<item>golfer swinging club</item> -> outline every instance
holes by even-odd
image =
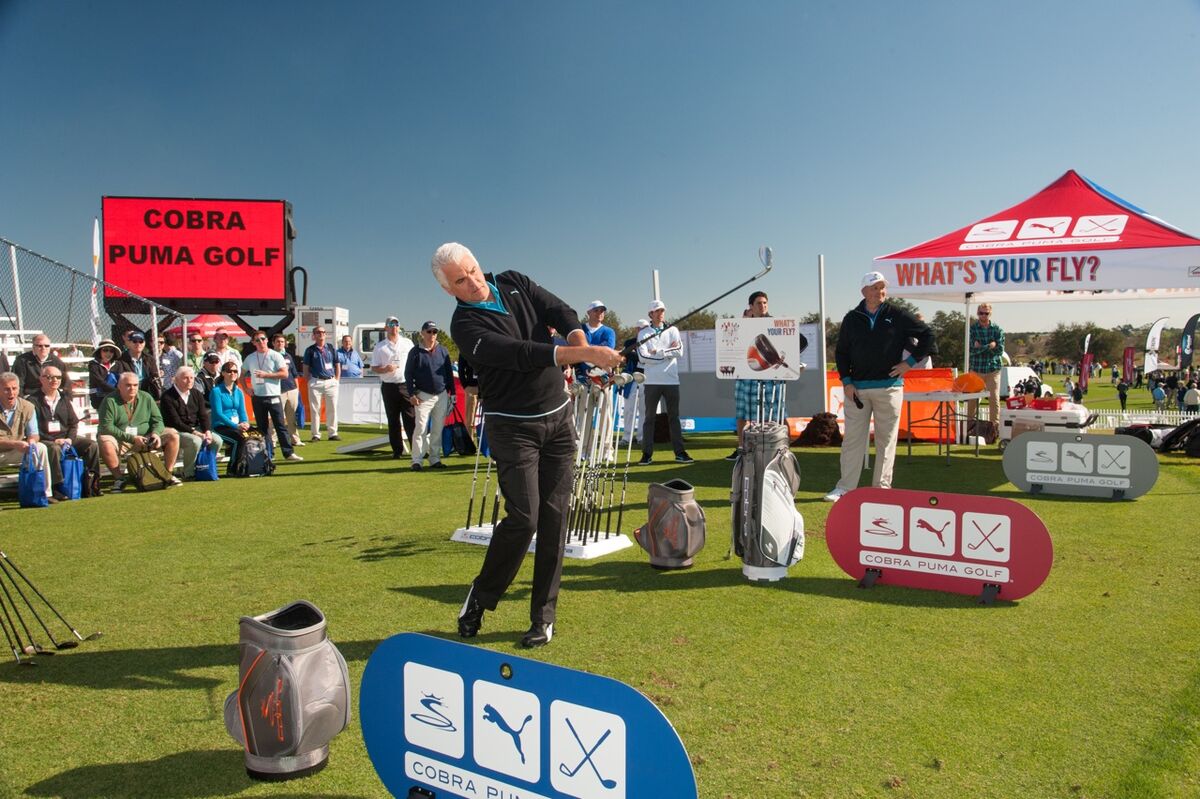
[[[441,286],[459,301],[450,325],[452,339],[477,373],[489,443],[507,513],[495,528],[480,572],[472,584],[458,617],[459,635],[469,638],[479,633],[484,611],[493,609],[516,576],[533,534],[537,533],[529,629],[519,642],[526,647],[543,646],[551,641],[562,568],[575,449],[574,426],[562,372],[564,366],[587,362],[611,370],[619,365],[621,355],[610,347],[588,345],[577,315],[568,304],[517,271],[484,274],[472,253],[460,243],[447,243],[437,248],[430,267]],[[566,336],[567,346],[552,345],[549,326]]]

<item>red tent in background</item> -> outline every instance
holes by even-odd
[[[217,332],[224,332],[232,336],[244,336],[245,332],[241,327],[224,315],[214,314],[200,314],[187,322],[188,333],[198,332],[206,338],[212,338]],[[177,324],[167,330],[168,334],[178,337],[182,334],[182,326]]]
[[[1070,170],[1040,192],[1016,205],[930,241],[874,259],[874,267],[887,276],[891,295],[956,302],[1052,300],[1057,299],[1131,299],[1200,297],[1200,240],[1179,230]]]

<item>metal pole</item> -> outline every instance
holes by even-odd
[[[963,373],[969,371],[970,339],[970,328],[969,324],[971,316],[970,310],[972,294],[967,292],[964,299],[964,344],[963,367]]]
[[[12,280],[14,291],[16,310],[16,326],[18,330],[24,330],[23,316],[21,294],[15,246],[10,244],[10,256]]]
[[[827,358],[826,338],[825,334],[827,317],[825,297],[824,262],[824,254],[818,254],[818,291],[819,313],[818,348],[817,355],[822,387],[822,407],[828,412]]]

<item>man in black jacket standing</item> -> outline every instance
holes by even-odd
[[[903,375],[929,352],[933,336],[927,325],[902,309],[887,303],[887,281],[881,272],[868,272],[861,280],[862,301],[844,317],[836,345],[836,365],[844,387],[845,436],[841,450],[839,483],[823,499],[833,502],[857,487],[868,444],[870,424],[873,415],[877,456],[871,485],[890,489],[903,397]]]
[[[495,527],[480,573],[472,584],[457,621],[461,637],[476,636],[485,610],[493,610],[516,575],[533,535],[537,534],[531,602],[531,626],[520,642],[525,647],[541,646],[551,641],[562,566],[575,447],[572,415],[561,368],[586,361],[609,370],[619,365],[621,354],[609,347],[589,346],[577,316],[570,306],[523,274],[513,271],[485,275],[471,252],[462,244],[446,243],[436,250],[430,266],[441,287],[458,300],[450,328],[452,338],[477,373],[490,451],[497,464],[498,479],[505,499],[506,517]],[[549,326],[566,337],[567,346],[552,345]]]

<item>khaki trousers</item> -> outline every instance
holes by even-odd
[[[864,406],[861,410],[851,401],[845,402],[845,434],[841,449],[840,466],[841,476],[836,488],[850,491],[857,487],[869,443],[871,417],[874,415],[876,454],[872,486],[886,488],[891,487],[900,416],[903,399],[903,387],[896,386],[885,388],[858,389],[858,396]]]

